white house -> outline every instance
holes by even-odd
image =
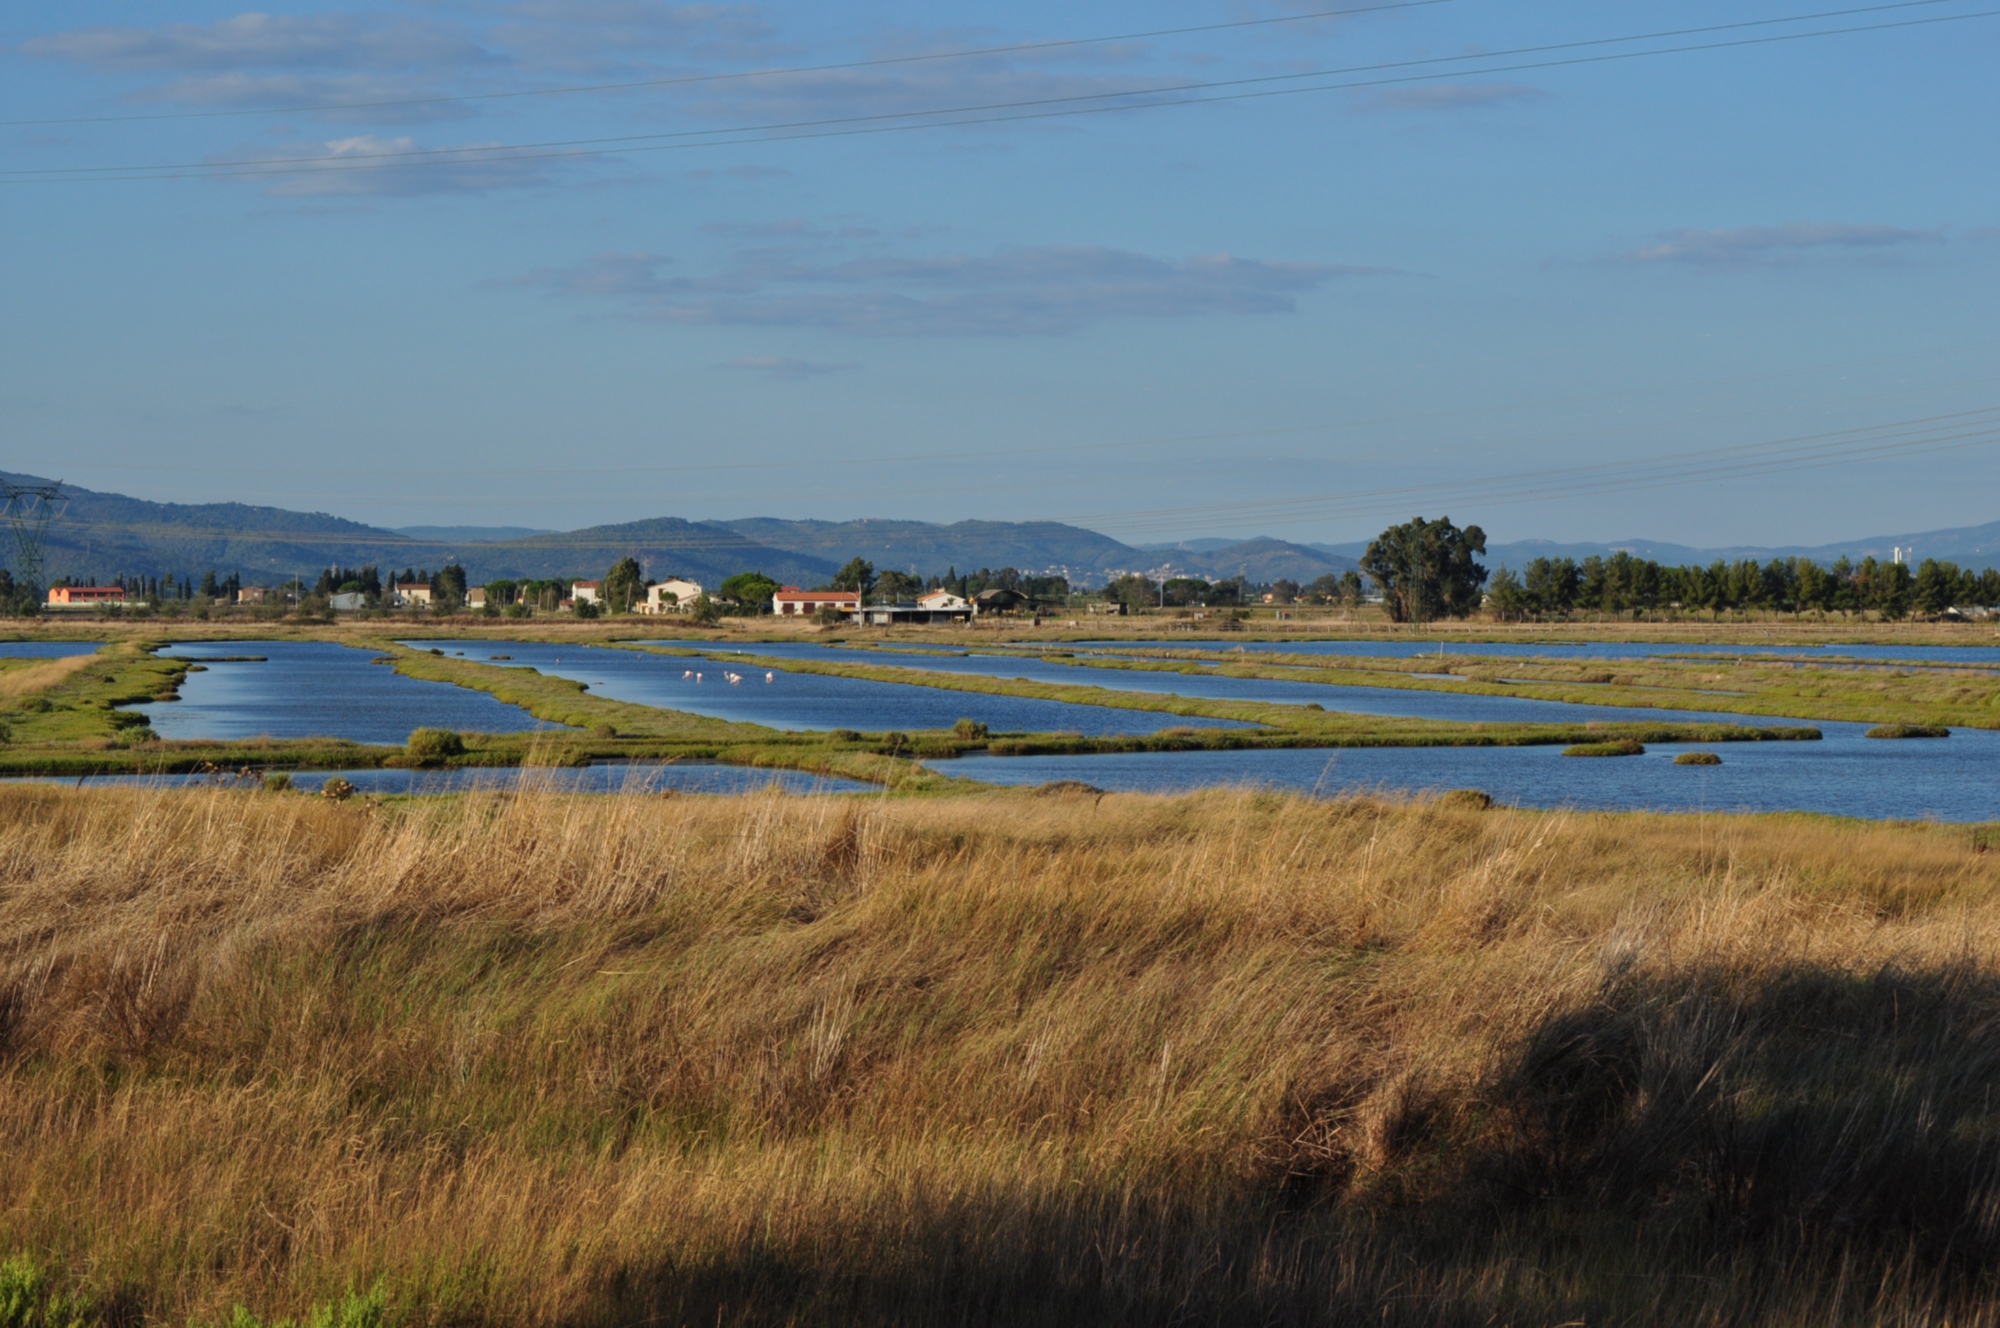
[[[432,592],[429,584],[421,582],[395,583],[392,587],[391,602],[398,607],[418,605],[429,606],[432,602]]]
[[[786,586],[773,595],[773,612],[780,616],[812,616],[822,607],[831,606],[843,612],[857,612],[861,607],[861,597],[857,592],[834,590],[802,591],[798,586]]]
[[[343,592],[331,594],[329,601],[330,607],[336,611],[360,611],[366,607],[366,595],[360,592]]]
[[[684,610],[704,593],[704,589],[699,583],[679,578],[671,578],[649,587],[645,600],[634,606],[640,613],[657,614]]]
[[[602,583],[598,581],[575,581],[572,587],[572,599],[577,603],[599,604],[601,601],[600,594]]]
[[[476,610],[483,609],[487,603],[487,593],[484,587],[472,587],[467,590],[465,603],[467,608]]]
[[[919,597],[916,602],[918,607],[936,613],[953,613],[970,612],[971,605],[969,601],[949,591],[940,589]]]

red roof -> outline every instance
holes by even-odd
[[[818,601],[859,600],[860,596],[858,592],[837,590],[815,591],[802,591],[795,587],[787,587],[775,593],[773,599],[804,599]]]

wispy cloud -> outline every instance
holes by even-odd
[[[1944,243],[1947,237],[1944,228],[1913,229],[1881,224],[1796,223],[1707,230],[1685,229],[1667,233],[1656,242],[1625,253],[1624,260],[1636,263],[1677,263],[1710,266],[1776,266],[1796,263],[1813,254],[1858,256],[1879,255],[1906,247]]]
[[[277,15],[250,13],[208,24],[165,24],[153,27],[97,26],[29,39],[20,46],[25,54],[112,69],[179,72],[238,71],[248,68],[382,69],[489,63],[499,58],[459,28],[433,22],[359,13]]]
[[[481,143],[425,149],[413,137],[379,138],[366,134],[327,141],[303,150],[274,153],[267,148],[210,158],[212,167],[236,167],[237,177],[268,181],[265,193],[278,198],[389,197],[447,193],[478,193],[545,183],[549,176],[549,163],[537,160],[497,159],[487,156]],[[287,163],[281,158],[315,158],[309,168]],[[403,155],[423,152],[421,159]],[[420,160],[420,165],[397,164]]]
[[[678,323],[816,328],[879,336],[1003,336],[1064,334],[1109,319],[1283,314],[1295,310],[1299,297],[1343,276],[1382,274],[1386,269],[1298,262],[1274,262],[1221,255],[1175,260],[1097,246],[1016,246],[985,255],[875,256],[825,262],[787,249],[747,253],[726,271],[700,278],[666,275],[669,260],[652,254],[604,254],[571,267],[539,271],[507,283],[617,301],[633,316]]]
[[[855,362],[823,362],[790,357],[765,356],[741,358],[720,362],[714,367],[754,373],[769,379],[783,381],[797,381],[859,368]]]

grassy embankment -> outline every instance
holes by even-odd
[[[985,647],[998,642],[1067,644],[1100,639],[1140,641],[1187,637],[1253,642],[1330,638],[1433,643],[1623,641],[1726,646],[1862,643],[1885,645],[1987,645],[1996,641],[1995,623],[1883,622],[1864,618],[1743,616],[1716,622],[1690,617],[1648,623],[1617,619],[1540,623],[1502,623],[1480,618],[1412,626],[1392,623],[1378,610],[1288,609],[1284,620],[1260,607],[1229,629],[1216,615],[1198,620],[1180,609],[1120,617],[1071,612],[1045,617],[1038,627],[1028,618],[988,618],[971,625],[902,625],[891,628],[839,628],[835,634],[850,638],[925,642],[946,648]],[[711,639],[735,642],[821,640],[829,634],[808,619],[730,618],[706,629],[678,619],[626,615],[588,620],[557,614],[516,619],[475,614],[382,613],[307,619],[256,609],[218,609],[205,619],[164,614],[103,616],[81,613],[8,623],[8,635],[15,638],[108,641],[167,638],[176,640],[412,638],[437,633],[468,639],[529,639],[601,644],[635,635]]]
[[[1675,722],[1481,723],[1389,717],[1317,709],[1312,705],[1200,699],[1079,684],[1051,683],[899,666],[731,654],[726,657],[753,669],[775,669],[980,694],[1013,696],[1155,713],[1229,720],[1264,726],[1260,729],[1171,728],[1154,734],[1090,737],[1066,734],[1017,735],[994,739],[984,746],[1000,755],[1101,752],[1409,746],[1504,746],[1568,744],[1626,739],[1644,743],[1711,742],[1817,739],[1819,732],[1808,727],[1765,727]],[[629,644],[618,647],[672,657],[702,654],[700,649]],[[1204,672],[1194,665],[1143,665],[1139,667]],[[1047,657],[1054,663],[1086,663],[1086,658]]]
[[[1449,803],[1011,794],[932,800],[482,797],[385,809],[268,793],[0,790],[0,1255],[21,1254],[82,1307],[80,1324],[224,1322],[238,1303],[270,1321],[375,1285],[406,1325],[1194,1323],[1988,1325],[2000,1322],[2000,864],[1987,829],[1762,818],[1480,812]]]
[[[337,740],[161,742],[154,736],[142,714],[121,707],[174,699],[186,675],[204,664],[152,654],[159,642],[136,638],[104,644],[97,653],[52,660],[0,659],[0,727],[7,741],[0,748],[0,774],[75,775],[114,772],[179,772],[266,766],[349,768],[372,766],[401,757],[404,749],[373,747]]]
[[[590,697],[578,683],[408,649],[363,631],[308,625],[287,630],[286,637],[334,640],[388,650],[403,673],[487,691],[576,731],[557,737],[474,737],[460,763],[501,765],[605,759],[699,759],[795,768],[917,788],[948,787],[906,757],[944,757],[982,746],[1003,754],[1296,746],[1558,744],[1629,739],[1652,743],[1799,736],[1782,730],[1660,724],[1472,725],[1359,716],[1286,705],[1219,702],[878,666],[752,657],[746,664],[934,687],[1247,722],[1264,731],[1181,728],[1144,736],[1011,735],[983,744],[948,734],[872,734],[858,740],[769,730]],[[1115,664],[1081,655],[1048,654],[1066,663],[1418,690],[1474,691],[1567,702],[1898,724],[1992,727],[2000,724],[2000,689],[1992,672],[1926,666],[1896,670],[1782,660],[1542,661],[1455,656],[1445,660],[1366,659],[1129,647],[1151,657]],[[157,743],[119,705],[168,696],[187,665],[145,655],[147,640],[128,633],[85,666],[74,661],[25,661],[0,674],[0,717],[15,739],[0,755],[0,768],[15,773],[77,774],[115,770],[190,770],[212,766],[368,766],[402,761],[403,749],[334,742]],[[640,625],[635,619],[563,625],[557,633],[510,623],[514,635],[605,644]],[[941,651],[961,647],[950,634],[927,637]],[[499,639],[503,629],[490,626],[464,639]],[[1419,675],[1445,673],[1460,681],[1434,683]]]
[[[0,660],[0,720],[6,740],[0,747],[0,774],[67,775],[318,768],[350,769],[414,763],[404,746],[371,745],[333,739],[158,740],[138,713],[116,707],[172,699],[188,673],[205,665],[150,653],[157,642],[131,639],[106,645],[96,654],[56,660]],[[932,774],[908,756],[950,754],[958,739],[929,734],[898,758],[874,740],[837,741],[822,734],[793,734],[595,697],[576,682],[414,651],[394,644],[357,639],[348,643],[383,649],[402,672],[423,680],[475,687],[569,729],[555,733],[465,734],[465,752],[438,764],[491,766],[580,764],[594,759],[715,760],[744,765],[795,768],[922,792],[955,789],[959,784]]]
[[[1628,738],[1641,742],[1724,741],[1813,735],[1811,731],[1672,724],[1474,725],[1323,712],[1305,706],[1204,701],[1093,687],[1051,685],[903,668],[747,657],[744,667],[770,667],[977,693],[1019,696],[1150,712],[1236,720],[1264,727],[1238,730],[1177,727],[1152,735],[1094,738],[1062,734],[1025,734],[978,738],[947,732],[852,734],[791,733],[593,696],[582,683],[397,644],[390,639],[348,635],[343,643],[381,650],[408,677],[483,690],[546,721],[567,726],[561,733],[466,735],[465,752],[444,763],[458,765],[578,764],[591,760],[710,760],[855,778],[912,792],[941,792],[963,787],[918,763],[981,749],[1003,754],[1280,747],[1567,744]],[[10,740],[0,748],[0,773],[41,775],[255,769],[362,768],[411,763],[405,748],[333,740],[160,741],[137,714],[117,707],[172,698],[188,671],[205,666],[150,653],[158,642],[132,639],[107,644],[94,656],[0,663],[0,718]],[[631,646],[656,653],[681,653],[668,648]]]
[[[1123,660],[1094,659],[1089,653],[1042,656],[1056,662],[1090,668],[1119,668],[1411,690],[1514,696],[1579,704],[1691,710],[1816,720],[2000,728],[2000,668],[1930,663],[1904,664],[1717,656],[1686,660],[1562,660],[1462,655],[1423,659],[1325,656],[1260,652],[1252,657],[1225,650],[1127,650]]]

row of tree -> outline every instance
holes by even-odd
[[[1857,564],[1844,557],[1827,567],[1805,558],[1717,561],[1707,566],[1669,566],[1621,552],[1605,557],[1535,559],[1520,576],[1503,567],[1495,574],[1487,595],[1487,609],[1504,620],[1564,618],[1580,612],[1619,616],[1668,609],[1702,612],[1873,613],[1896,620],[1913,613],[1936,617],[1951,610],[2000,607],[2000,570],[1969,571],[1947,561],[1927,559],[1913,571],[1906,563],[1865,558]]]

